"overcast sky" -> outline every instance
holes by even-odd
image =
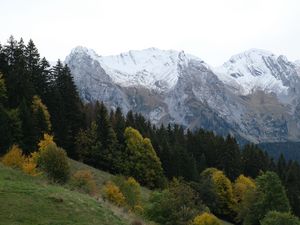
[[[0,0],[0,41],[3,45],[11,34],[18,38],[23,37],[26,42],[32,37],[41,54],[51,61],[64,58],[74,47],[80,45],[92,48],[100,55],[118,54],[130,50],[137,50],[152,47],[180,50],[196,55],[211,65],[220,65],[232,55],[253,48],[265,49],[277,54],[284,54],[291,60],[300,59],[300,0],[295,0]]]

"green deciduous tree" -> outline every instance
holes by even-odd
[[[135,178],[142,184],[152,188],[162,186],[164,182],[164,177],[162,168],[160,160],[157,156],[155,151],[151,143],[150,139],[146,138],[143,138],[141,134],[136,130],[130,127],[127,127],[124,134],[125,138],[126,144],[127,165],[125,165],[128,169],[128,173]]]
[[[266,214],[266,216],[261,220],[260,224],[263,225],[300,225],[300,220],[296,217],[286,212],[281,212],[271,211]]]
[[[246,225],[259,224],[259,221],[264,218],[269,211],[288,212],[290,211],[290,206],[284,187],[283,187],[279,178],[277,174],[273,172],[267,172],[260,176],[256,179],[257,189],[253,191],[252,196],[249,200],[248,205],[248,209],[245,214],[244,219],[244,224]]]
[[[150,198],[150,205],[146,209],[146,214],[148,218],[161,224],[172,225],[185,225],[190,224],[195,217],[199,214],[204,212],[209,209],[204,205],[196,192],[187,184],[181,180],[173,179],[168,188],[161,192],[154,192]]]

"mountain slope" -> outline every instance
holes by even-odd
[[[77,192],[70,191],[60,186],[46,184],[46,182],[38,178],[28,176],[19,171],[4,167],[0,163],[0,202],[4,204],[0,204],[0,224],[19,225],[37,224],[42,225],[50,224],[55,225],[80,225],[100,224],[107,225],[122,225],[129,224],[129,222],[119,218],[93,198]]]
[[[178,123],[187,128],[194,129],[200,127],[214,131],[220,134],[230,133],[240,138],[255,142],[274,142],[291,140],[296,141],[300,140],[300,101],[299,97],[300,87],[299,64],[288,61],[284,56],[277,56],[267,51],[252,49],[234,56],[220,67],[216,68],[211,67],[197,57],[177,51],[170,50],[166,51],[153,48],[137,51],[131,51],[114,56],[99,56],[92,50],[82,47],[77,47],[70,52],[65,61],[70,67],[81,95],[84,101],[102,101],[113,108],[120,107],[126,112],[130,110],[141,113],[156,124],[169,123]]]

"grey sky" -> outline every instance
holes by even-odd
[[[294,0],[162,0],[0,0],[0,42],[4,44],[11,34],[18,38],[23,37],[27,42],[31,37],[39,48],[41,55],[51,61],[59,58],[64,59],[73,47],[80,45],[95,49],[98,54],[103,55],[117,54],[132,49],[136,50],[151,47],[166,49],[184,50],[201,58],[211,65],[220,65],[232,55],[251,48],[257,48],[269,50],[276,54],[284,54],[291,60],[300,59],[300,0]]]

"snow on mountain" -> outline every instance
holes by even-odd
[[[214,71],[223,82],[229,85],[235,85],[235,87],[239,89],[241,95],[245,95],[250,94],[257,90],[262,90],[269,93],[274,92],[274,93],[286,95],[289,87],[283,83],[283,81],[278,75],[281,69],[285,69],[283,65],[277,61],[287,62],[287,59],[281,56],[279,57],[270,52],[262,50],[256,49],[252,49],[242,53],[232,56],[229,61],[225,63],[220,67],[216,68]]]
[[[156,124],[167,123],[177,123],[191,129],[199,127],[214,131],[223,135],[230,133],[253,142],[271,142],[291,140],[300,142],[300,62],[289,62],[285,56],[277,56],[268,51],[252,49],[233,56],[220,67],[212,68],[200,59],[194,56],[186,54],[182,51],[162,50],[151,48],[138,51],[131,51],[113,56],[100,56],[93,50],[83,47],[75,47],[66,58],[65,62],[70,67],[81,96],[84,101],[94,101],[99,100],[114,108],[118,106],[122,108],[125,113],[129,110],[141,113]]]
[[[165,91],[174,87],[178,80],[179,75],[178,66],[182,66],[187,64],[192,59],[202,61],[196,57],[191,55],[187,55],[182,51],[180,52],[172,50],[160,50],[156,48],[150,48],[138,51],[131,51],[114,56],[100,56],[96,54],[94,50],[82,47],[76,47],[66,59],[67,62],[74,54],[82,54],[89,55],[94,60],[100,63],[101,66],[110,77],[114,83],[124,86],[143,86],[154,90]]]

